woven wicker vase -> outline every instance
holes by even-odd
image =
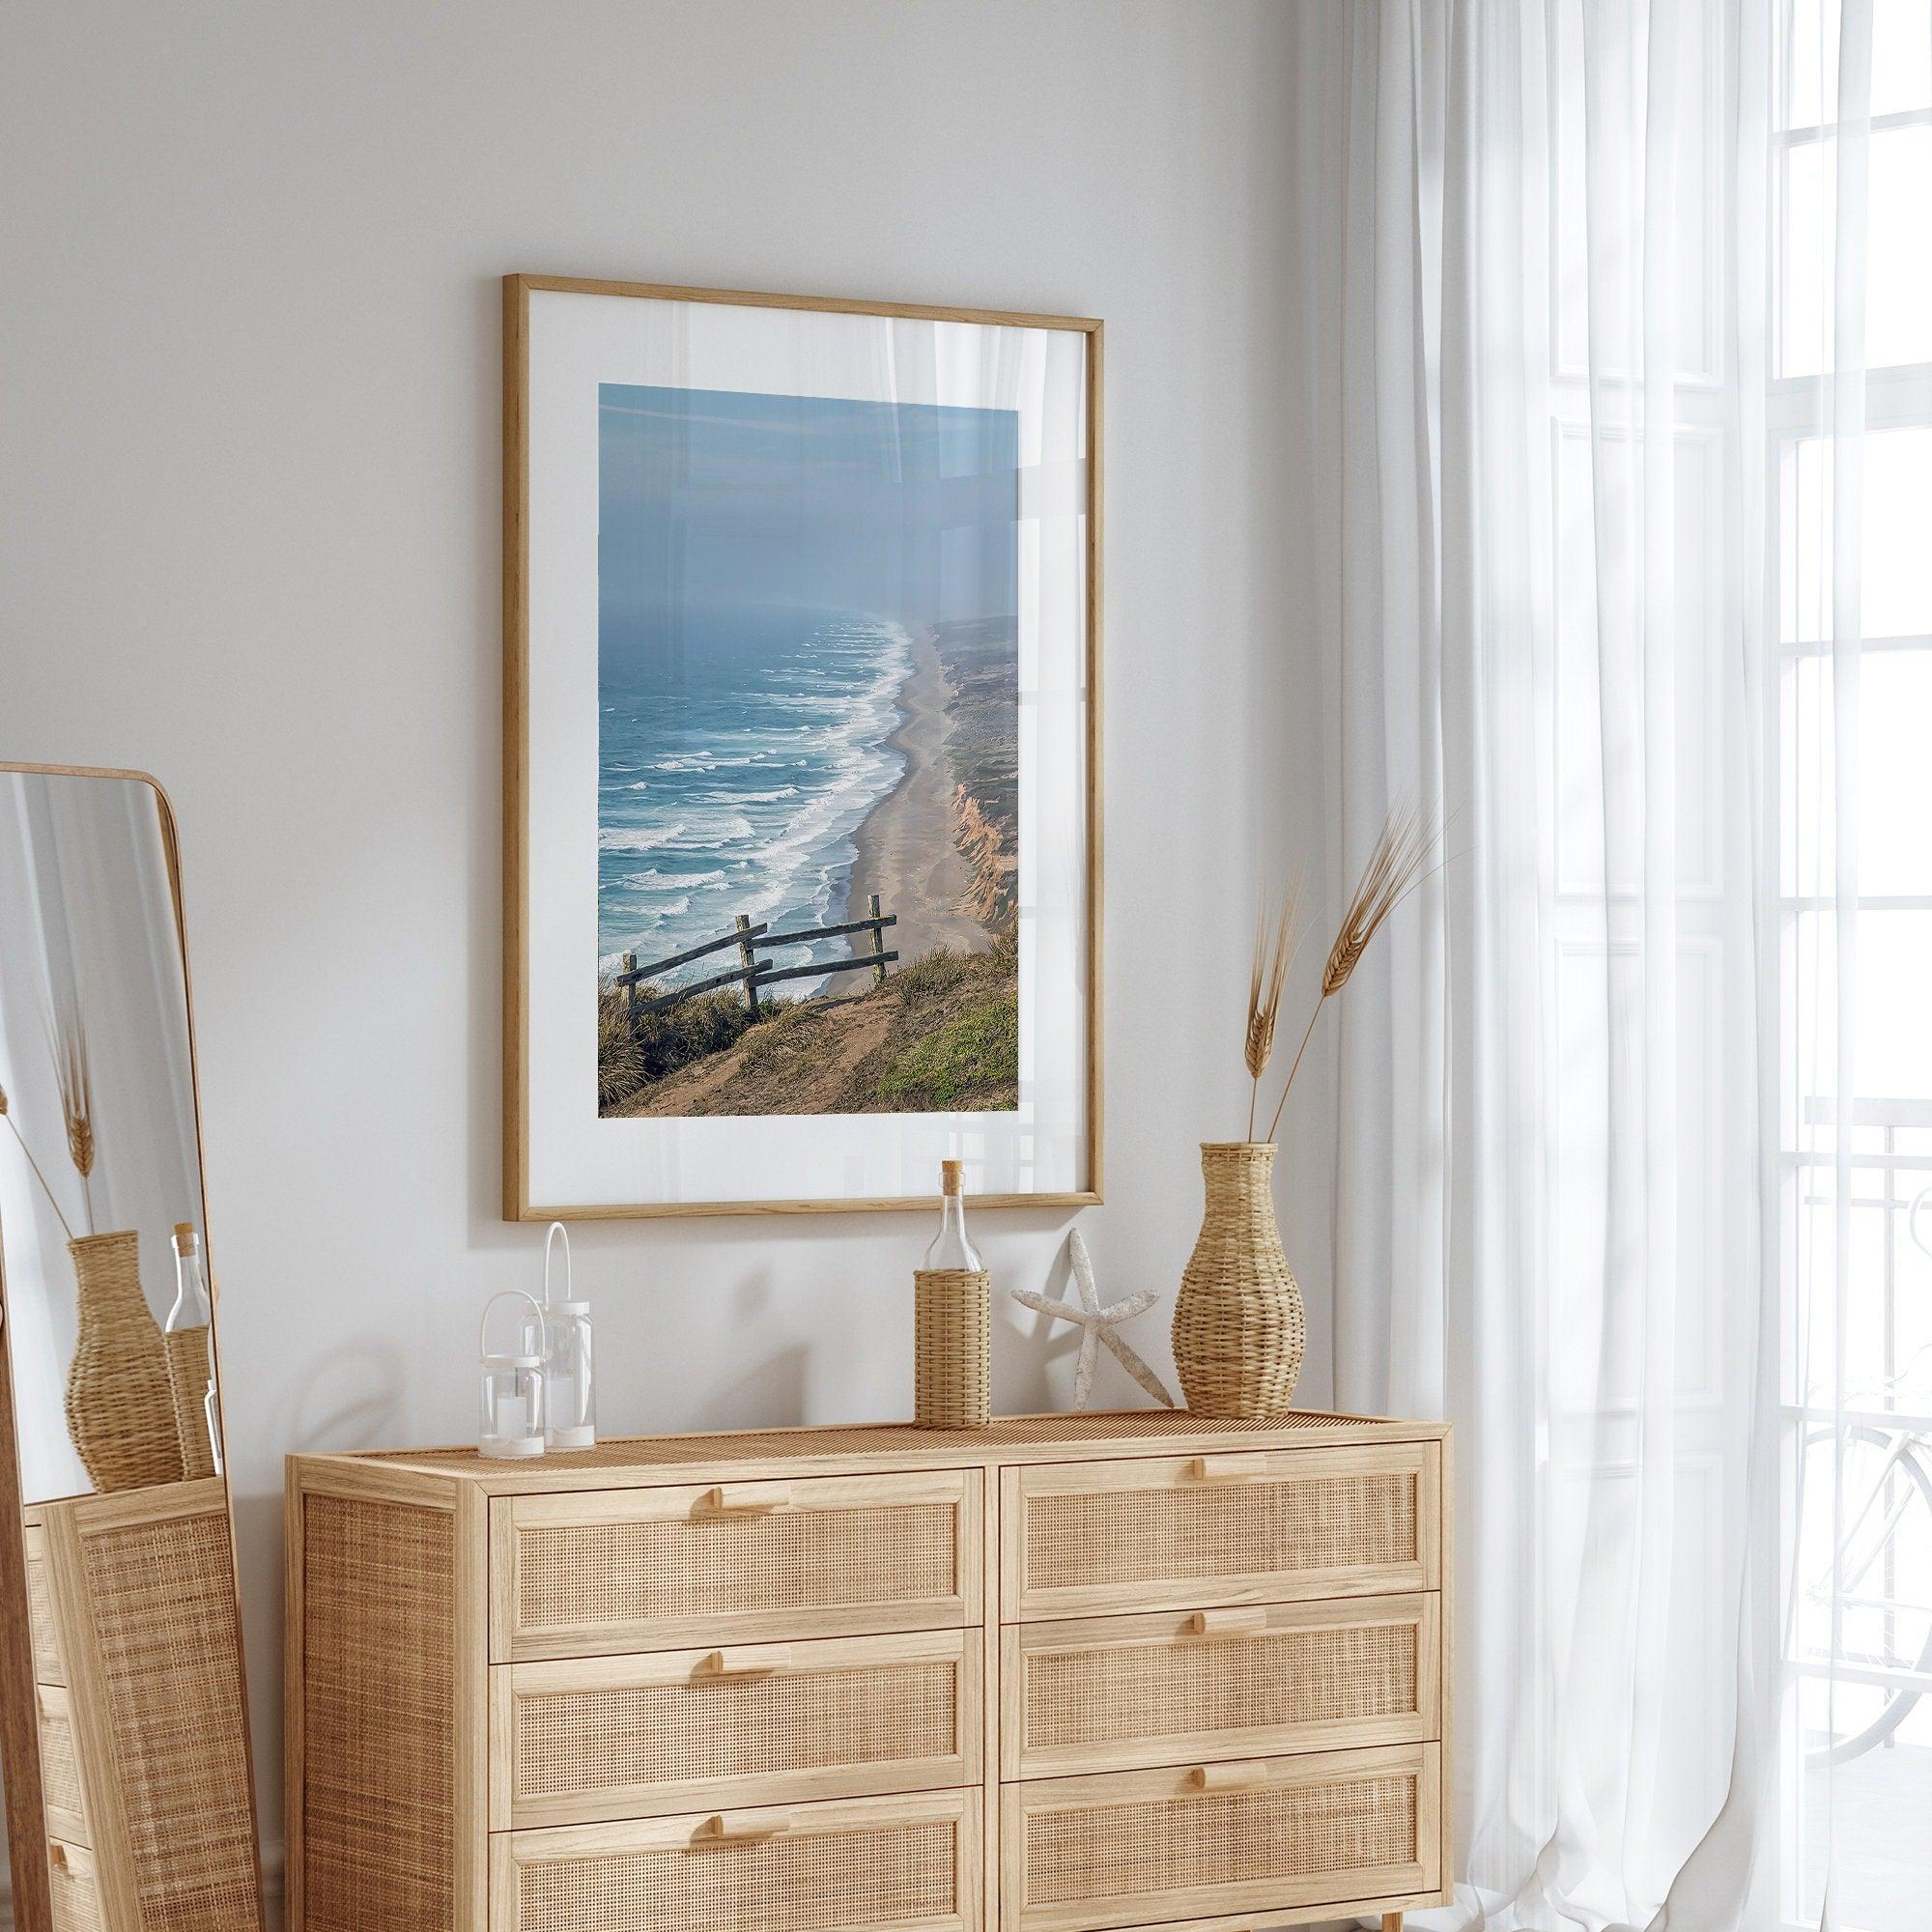
[[[1187,1407],[1194,1415],[1218,1418],[1264,1418],[1289,1411],[1305,1350],[1303,1302],[1283,1253],[1271,1195],[1274,1144],[1208,1144],[1201,1145],[1207,1207],[1201,1232],[1182,1277],[1172,1327],[1173,1353]]]
[[[183,1463],[161,1332],[147,1304],[140,1283],[137,1234],[128,1231],[88,1236],[69,1242],[78,1283],[78,1340],[67,1385],[65,1411],[71,1436],[97,1491],[106,1492],[181,1481]]]

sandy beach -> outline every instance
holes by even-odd
[[[907,767],[897,786],[867,816],[854,836],[857,852],[851,882],[851,916],[863,916],[868,894],[878,893],[885,912],[897,914],[897,925],[887,930],[886,942],[906,963],[937,946],[980,953],[992,949],[992,934],[960,907],[972,884],[971,871],[953,839],[951,804],[952,781],[945,753],[952,725],[946,710],[947,688],[938,654],[928,636],[915,639],[912,670],[898,697],[904,720],[888,742],[906,755]]]

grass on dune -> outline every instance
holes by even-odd
[[[599,1003],[599,1104],[606,1112],[649,1109],[651,1087],[668,1075],[738,1048],[704,1086],[697,1112],[822,1114],[1011,1108],[1017,1096],[1017,942],[1010,926],[988,952],[931,949],[890,975],[885,984],[840,998],[796,1001],[763,1000],[754,1018],[736,987],[696,996],[648,1016],[628,1012],[621,989],[604,986]]]
[[[730,988],[695,996],[658,1011],[638,1016],[629,1011],[622,989],[607,984],[599,992],[599,1104],[609,1108],[680,1067],[733,1046],[752,1027],[781,1019],[796,1004],[766,997],[755,1018],[749,1010],[742,992]],[[642,984],[637,989],[640,1001],[656,996],[663,988]]]
[[[998,1094],[1013,1085],[1017,1064],[1017,1000],[1014,991],[1005,991],[975,1003],[911,1045],[878,1080],[878,1095],[895,1111],[931,1111],[972,1104],[981,1095]]]

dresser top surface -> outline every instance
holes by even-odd
[[[1178,1411],[1151,1409],[997,1417],[982,1429],[939,1432],[902,1423],[822,1426],[612,1438],[590,1450],[556,1452],[525,1462],[487,1460],[470,1447],[359,1452],[336,1456],[303,1456],[291,1461],[430,1474],[505,1492],[611,1487],[684,1470],[811,1465],[848,1469],[967,1466],[1115,1457],[1177,1455],[1203,1451],[1356,1445],[1446,1437],[1447,1424],[1305,1410],[1264,1420],[1208,1419]]]

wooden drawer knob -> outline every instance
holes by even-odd
[[[1253,1788],[1267,1782],[1267,1765],[1260,1761],[1234,1761],[1196,1766],[1188,1774],[1188,1783],[1193,1789],[1205,1792],[1226,1792]]]
[[[790,1488],[783,1484],[721,1484],[706,1492],[699,1501],[700,1509],[711,1514],[749,1515],[765,1514],[789,1508],[791,1503]]]
[[[693,1831],[692,1843],[696,1846],[750,1842],[782,1834],[789,1830],[791,1821],[788,1813],[776,1811],[761,1811],[726,1814],[714,1814],[701,1821]]]
[[[774,1674],[788,1670],[792,1664],[789,1646],[761,1646],[757,1651],[713,1651],[700,1660],[693,1674],[701,1679],[723,1680]]]
[[[1267,1612],[1262,1607],[1231,1607],[1195,1611],[1186,1620],[1187,1634],[1199,1636],[1214,1636],[1256,1633],[1267,1629]]]
[[[1192,1458],[1186,1465],[1186,1474],[1191,1480],[1207,1483],[1253,1481],[1269,1475],[1268,1458],[1260,1454],[1228,1454]]]

